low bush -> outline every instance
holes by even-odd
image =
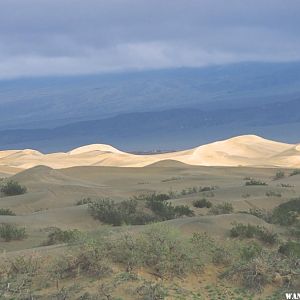
[[[16,215],[12,210],[3,208],[0,208],[0,215],[15,216]]]
[[[47,239],[43,244],[44,245],[52,245],[62,243],[72,243],[78,241],[82,234],[79,230],[75,229],[71,230],[63,230],[59,228],[54,228],[53,227],[52,232],[50,232]]]
[[[192,210],[187,206],[185,205],[181,205],[175,206],[170,203],[166,201],[160,200],[156,198],[148,199],[146,202],[146,207],[150,209],[155,215],[159,217],[160,220],[168,220],[180,217],[181,216],[193,216],[194,214]]]
[[[273,180],[277,180],[281,179],[285,177],[285,173],[281,170],[279,170],[279,172],[278,170],[273,178]]]
[[[282,194],[279,192],[271,191],[267,191],[266,194],[267,197],[282,197]]]
[[[300,175],[300,169],[295,169],[297,170],[293,170],[289,175],[290,176]]]
[[[200,199],[193,201],[193,206],[199,208],[210,208],[212,207],[212,203],[206,199],[205,198],[201,198],[203,199]]]
[[[248,186],[265,186],[269,185],[267,183],[260,180],[251,179],[251,180],[245,182],[245,185]]]
[[[300,198],[296,198],[292,199],[287,202],[281,204],[274,209],[272,215],[272,221],[273,223],[277,223],[281,225],[290,225],[294,224],[297,220],[298,216],[300,212]]]
[[[299,259],[300,257],[300,242],[290,241],[288,241],[288,242],[280,246],[278,252],[289,257],[294,257]]]
[[[223,273],[221,277],[226,277],[232,279],[236,282],[240,282],[245,288],[251,291],[257,292],[261,292],[263,289],[270,281],[268,266],[262,259],[255,259],[245,262],[238,262],[230,268],[230,269]]]
[[[1,184],[0,191],[6,196],[10,196],[19,195],[23,194],[27,192],[27,188],[24,186],[20,185],[17,181],[11,180],[5,182],[5,181]]]
[[[245,225],[241,223],[233,223],[234,226],[231,228],[230,233],[231,237],[250,238],[256,238],[262,241],[263,242],[270,244],[274,244],[277,242],[278,238],[276,233],[273,233],[267,230],[265,227],[261,226],[256,226],[249,224]]]
[[[208,213],[208,214],[213,215],[229,214],[233,212],[233,207],[231,203],[225,202],[220,204],[219,204],[212,207],[210,209]]]
[[[267,222],[267,223],[271,223],[272,221],[272,213],[267,211],[263,209],[253,208],[252,207],[249,211],[249,214],[253,215]]]
[[[84,198],[79,200],[74,204],[77,206],[79,206],[91,203],[92,202],[91,198],[87,197],[89,198]]]
[[[127,200],[117,203],[109,199],[102,199],[97,201],[93,201],[87,205],[92,216],[105,223],[114,225],[115,226],[119,226],[123,224],[141,225],[157,221],[169,220],[183,216],[193,216],[194,214],[192,210],[188,206],[184,205],[175,206],[166,200],[166,194],[152,194],[150,195],[144,195],[138,196],[133,199]]]
[[[97,219],[105,223],[114,225],[115,226],[119,226],[125,223],[130,224],[130,218],[136,214],[137,202],[136,200],[123,201],[119,203],[115,203],[113,200],[107,199],[99,199],[101,200],[93,201],[88,204],[89,210],[92,216]]]
[[[24,227],[19,227],[14,224],[13,224],[4,223],[0,224],[0,238],[7,242],[14,240],[21,240],[26,238],[27,236],[26,231]]]

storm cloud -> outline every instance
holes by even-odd
[[[83,74],[140,69],[147,69],[210,65],[246,61],[300,61],[300,1],[294,0],[231,0],[227,1],[213,0],[68,0],[0,0],[0,79],[28,76]]]

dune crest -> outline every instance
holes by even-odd
[[[295,168],[300,167],[300,145],[289,144],[268,140],[258,136],[252,135],[245,135],[231,138],[226,140],[214,142],[191,149],[182,151],[161,154],[145,155],[139,155],[123,152],[109,145],[101,144],[93,144],[80,147],[65,153],[61,152],[59,153],[43,154],[37,151],[28,149],[24,150],[16,150],[0,151],[0,167],[12,167],[22,169],[28,169],[40,165],[42,165],[57,169],[79,166],[103,166],[126,167],[143,167],[163,161],[176,161],[191,165],[214,166],[235,166],[270,167],[284,167]]]

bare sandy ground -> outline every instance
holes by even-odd
[[[174,161],[166,160],[142,168],[134,167],[80,166],[62,169],[54,169],[44,166],[38,166],[21,172],[10,177],[28,188],[28,192],[23,195],[4,197],[0,197],[0,208],[8,208],[15,212],[17,216],[0,216],[0,223],[11,223],[26,227],[29,237],[23,241],[9,242],[11,243],[0,242],[0,251],[15,251],[40,246],[47,236],[47,228],[55,226],[64,229],[72,229],[76,228],[84,232],[97,232],[106,226],[95,220],[89,215],[86,205],[76,206],[77,201],[86,197],[96,199],[108,197],[116,201],[121,201],[142,193],[153,192],[166,193],[170,191],[177,192],[194,187],[205,186],[218,186],[211,196],[204,192],[180,195],[170,201],[175,205],[187,205],[195,211],[195,217],[189,217],[168,221],[170,225],[178,228],[188,235],[194,232],[206,232],[224,237],[228,235],[229,229],[234,221],[267,226],[263,221],[253,216],[243,213],[252,208],[261,208],[270,210],[279,204],[300,194],[299,175],[288,177],[274,181],[273,177],[278,169],[274,168],[222,167],[193,166]],[[214,205],[225,202],[230,202],[234,208],[234,214],[215,216],[207,216],[207,208],[199,209],[193,207],[193,201],[205,197]],[[268,186],[245,186],[245,177],[252,177],[267,182]],[[281,197],[267,197],[265,193],[269,191],[281,193]],[[281,183],[290,184],[290,188],[282,188]],[[121,230],[133,230],[133,227],[124,226]],[[290,170],[282,169],[288,174]]]
[[[267,140],[254,135],[246,135],[212,143],[188,150],[162,154],[148,155],[136,155],[124,152],[107,145],[97,144],[84,146],[65,153],[59,153],[43,154],[35,150],[26,149],[24,150],[16,150],[0,151],[0,175],[11,174],[40,165],[47,166],[56,169],[60,169],[78,166],[103,166],[126,167],[142,167],[166,160],[172,160],[191,165],[206,166],[240,166],[263,167],[279,167],[296,168],[300,167],[300,145],[288,144]]]

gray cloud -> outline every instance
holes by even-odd
[[[214,0],[82,0],[0,0],[0,78],[12,78],[22,76],[84,74],[131,69],[157,68],[191,66],[199,66],[244,61],[287,61],[300,60],[300,1],[294,0],[232,0],[228,1]]]

